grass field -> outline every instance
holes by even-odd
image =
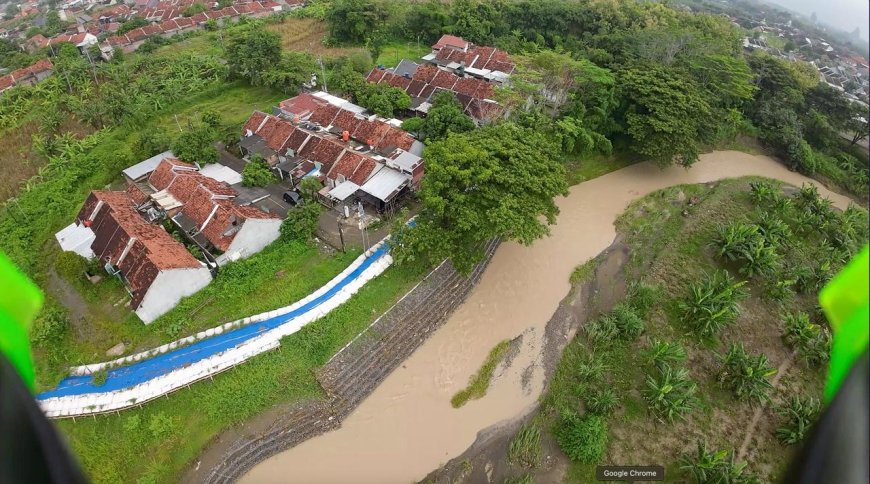
[[[188,122],[197,122],[200,114],[207,110],[213,110],[220,114],[224,123],[228,125],[238,125],[241,134],[241,127],[254,110],[271,112],[270,108],[289,96],[265,87],[257,87],[248,85],[240,81],[225,84],[221,89],[191,98],[174,106],[163,115],[158,117],[153,121],[153,125],[164,128],[172,132],[187,128]]]
[[[377,65],[382,65],[386,67],[394,67],[403,59],[407,59],[419,63],[421,62],[421,57],[427,54],[431,51],[431,47],[422,41],[419,45],[414,41],[406,42],[394,41],[383,46],[382,50],[375,63]]]
[[[322,44],[327,32],[327,25],[323,22],[310,18],[285,18],[282,22],[268,25],[266,29],[278,33],[281,37],[283,50],[292,50],[311,53],[316,56],[340,56],[366,50],[360,47],[328,47]]]

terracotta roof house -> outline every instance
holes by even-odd
[[[209,268],[192,256],[185,248],[160,226],[148,223],[136,208],[136,203],[127,192],[95,191],[88,196],[74,223],[55,234],[63,250],[73,251],[86,257],[98,259],[109,273],[118,277],[126,286],[131,298],[130,307],[146,325],[174,307],[184,297],[193,294],[209,284],[212,278]]]
[[[48,59],[43,59],[29,66],[15,70],[8,74],[0,77],[0,93],[8,89],[18,85],[33,85],[41,81],[51,75],[53,67],[52,62]]]
[[[434,50],[439,50],[445,48],[445,47],[454,49],[467,50],[470,44],[466,41],[460,37],[444,34],[435,44],[431,45]]]
[[[149,177],[147,182],[155,191],[150,197],[190,238],[211,255],[219,265],[247,257],[261,250],[278,238],[281,219],[277,215],[265,212],[253,206],[236,204],[238,193],[225,183],[204,175],[194,166],[172,158],[163,158]]]

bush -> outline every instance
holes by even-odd
[[[558,445],[570,460],[594,465],[600,460],[607,446],[608,434],[607,422],[602,417],[595,415],[580,417],[575,414],[568,414],[562,418],[556,429],[555,434]]]
[[[722,358],[722,366],[719,377],[720,381],[731,389],[738,399],[755,401],[761,403],[769,400],[769,394],[773,387],[768,379],[778,371],[771,367],[767,358],[763,353],[751,357],[746,351],[742,343],[732,343],[727,354]]]
[[[602,378],[608,367],[593,355],[589,355],[586,361],[579,363],[577,369],[577,374],[580,379],[593,382],[598,381]]]
[[[798,396],[794,396],[776,411],[786,419],[786,424],[776,429],[776,434],[778,438],[783,444],[790,445],[799,443],[803,440],[811,426],[817,419],[820,412],[820,404],[818,400],[814,398],[809,398],[803,399]]]
[[[660,294],[657,287],[640,281],[633,281],[629,284],[628,291],[628,298],[632,307],[634,308],[636,313],[641,317],[646,317],[651,309],[660,299]]]
[[[617,304],[611,313],[618,332],[619,338],[625,341],[633,341],[637,339],[644,330],[644,322],[636,313],[632,307],[626,304]]]
[[[67,333],[70,327],[70,322],[65,312],[56,306],[52,305],[47,305],[34,321],[31,329],[30,336],[31,342],[36,346],[47,346],[59,342]]]
[[[695,408],[697,401],[695,394],[697,390],[697,386],[689,377],[688,371],[684,368],[674,369],[669,366],[665,366],[655,375],[647,375],[647,383],[643,395],[652,413],[660,419],[664,419],[670,422]]]
[[[773,240],[766,239],[759,225],[735,222],[724,226],[719,226],[713,242],[717,248],[718,257],[741,264],[740,272],[750,277],[761,275],[769,275],[779,266],[780,258],[775,249],[776,245]]]
[[[683,455],[680,460],[680,468],[691,477],[693,481],[700,484],[715,483],[742,484],[755,484],[761,482],[756,476],[744,472],[747,463],[737,463],[732,452],[730,457],[728,451],[712,451],[707,448],[706,443],[698,442],[696,453]]]
[[[652,366],[661,371],[666,367],[684,362],[687,356],[684,348],[677,343],[673,343],[654,339],[645,352],[646,357]]]
[[[600,344],[617,339],[619,332],[616,320],[611,314],[605,314],[590,322],[585,327],[585,332],[590,341],[595,344]]]
[[[514,439],[510,442],[508,452],[508,459],[510,463],[525,468],[535,468],[540,464],[541,452],[540,440],[541,438],[540,429],[534,424],[524,426],[520,429]]]
[[[783,336],[786,343],[792,348],[797,350],[809,365],[820,365],[828,360],[830,356],[831,340],[829,333],[822,327],[811,322],[808,315],[802,312],[797,312],[784,315],[785,330]]]
[[[752,200],[757,204],[764,204],[773,202],[781,193],[781,190],[777,187],[770,183],[761,181],[763,182],[750,182],[750,192]]]
[[[683,314],[683,319],[695,332],[704,337],[708,337],[717,333],[724,327],[733,323],[739,315],[740,311],[738,301],[748,296],[747,292],[743,287],[746,282],[734,282],[728,273],[724,271],[717,271],[712,274],[703,274],[702,282],[690,285],[690,292],[687,298],[679,303],[679,308]]]
[[[313,238],[318,226],[321,207],[318,203],[306,203],[296,208],[289,211],[287,217],[282,223],[280,229],[281,236],[285,240],[294,240],[308,242]]]
[[[592,392],[585,401],[586,410],[591,414],[603,416],[608,416],[612,414],[614,410],[618,407],[619,401],[614,391],[610,389],[600,389]]]
[[[261,158],[259,159],[253,159],[248,163],[245,166],[242,173],[242,185],[249,187],[263,187],[275,181],[274,175],[266,162]]]

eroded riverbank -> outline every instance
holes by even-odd
[[[545,326],[568,291],[571,270],[601,252],[615,239],[614,221],[632,200],[655,190],[682,183],[703,183],[727,177],[754,175],[776,178],[796,186],[812,181],[769,158],[731,151],[706,154],[689,171],[677,166],[662,170],[649,163],[635,165],[572,187],[569,197],[558,200],[561,213],[551,235],[527,248],[514,243],[502,244],[473,293],[451,318],[373,392],[343,423],[341,428],[305,442],[256,466],[243,480],[250,482],[289,482],[322,483],[346,482],[381,483],[416,481],[470,446],[479,430],[524,413],[533,406],[544,385],[543,355]],[[487,395],[458,409],[451,408],[450,397],[465,385],[494,345],[500,341],[523,335],[523,348],[503,375],[494,381]],[[849,199],[820,187],[820,193],[842,208],[848,205]]]

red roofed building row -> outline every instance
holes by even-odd
[[[150,196],[151,200],[204,249],[215,256],[215,260],[219,264],[246,257],[261,250],[278,237],[281,220],[278,216],[264,212],[255,207],[238,205],[233,200],[238,195],[229,185],[201,174],[195,166],[173,158],[164,158],[148,177],[148,185],[155,191]]]
[[[412,99],[412,109],[425,114],[428,110],[431,98],[440,90],[453,92],[467,115],[478,121],[490,121],[502,115],[502,108],[494,99],[494,84],[474,77],[463,77],[449,71],[430,64],[425,64],[413,67],[410,74],[407,69],[403,75],[397,74],[398,69],[390,69],[374,68],[367,76],[368,82],[380,84],[385,83],[403,88]],[[403,60],[399,67],[412,63]]]
[[[17,85],[33,85],[41,81],[51,75],[53,67],[52,62],[48,59],[43,59],[29,66],[15,70],[10,73],[0,77],[0,93]]]
[[[230,19],[245,15],[256,17],[267,15],[281,10],[283,5],[271,0],[261,0],[244,3],[240,2],[226,8],[198,13],[190,17],[182,17],[184,9],[195,2],[180,1],[176,3],[160,2],[156,7],[143,9],[137,13],[151,20],[161,20],[157,23],[138,28],[121,35],[112,36],[106,39],[109,45],[125,47],[129,50],[134,50],[147,38],[154,35],[172,35],[181,31],[200,27],[209,20]],[[302,0],[293,0],[287,3],[292,7],[303,5]]]

